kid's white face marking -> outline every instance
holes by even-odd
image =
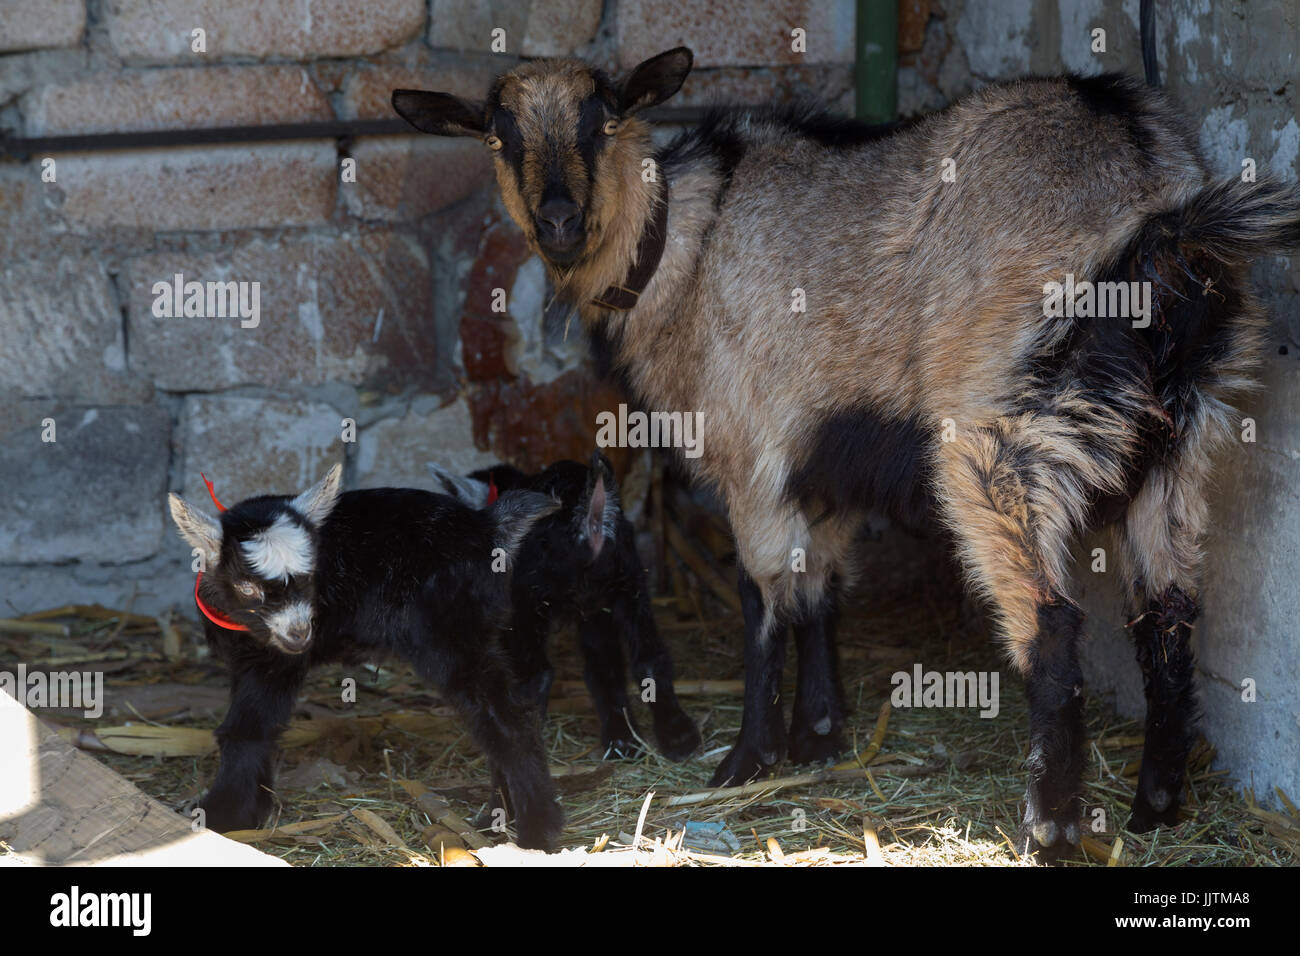
[[[280,649],[292,654],[300,653],[305,650],[311,639],[312,604],[299,601],[265,616],[263,620],[271,634],[271,639]]]
[[[245,557],[256,574],[266,580],[286,580],[293,575],[310,573],[314,565],[314,550],[311,538],[307,530],[287,516],[281,514],[272,525],[240,544]]]

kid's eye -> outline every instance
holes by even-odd
[[[488,135],[485,140],[486,145],[491,149],[495,151],[502,149],[503,143],[501,139],[494,135]]]
[[[235,583],[236,590],[242,595],[248,597],[260,596],[260,589],[254,584],[246,581]]]
[[[602,132],[606,135],[612,135],[617,131],[619,124],[617,119],[611,119],[606,121],[602,128]]]

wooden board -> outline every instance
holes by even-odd
[[[68,744],[8,694],[0,690],[0,838],[12,852],[0,854],[0,865],[284,866],[283,861],[208,831],[192,831],[189,820],[148,796],[110,768]]]

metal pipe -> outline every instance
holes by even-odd
[[[858,119],[871,123],[887,123],[895,118],[897,110],[898,30],[898,13],[897,0],[857,0],[856,7],[855,82],[855,113]]]

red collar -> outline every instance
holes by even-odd
[[[250,631],[249,627],[232,621],[209,607],[199,596],[199,588],[202,578],[202,572],[197,572],[194,594],[196,604],[201,613],[211,622],[225,629],[241,631]],[[213,502],[219,511],[227,510],[215,496],[213,483],[200,473]]]
[[[498,490],[494,482],[493,477],[491,472],[489,472],[489,487],[488,491],[487,504],[490,505],[496,502],[498,498]]]
[[[199,588],[202,578],[202,572],[197,572],[194,595],[196,604],[201,613],[211,622],[225,629],[241,631],[250,631],[249,627],[235,622],[212,609],[203,601],[199,594]]]

